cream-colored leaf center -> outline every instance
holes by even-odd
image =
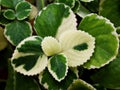
[[[50,36],[49,37],[45,37],[42,42],[41,44],[42,48],[42,49],[47,56],[51,56],[60,52],[61,50],[61,46],[58,41],[54,38]]]

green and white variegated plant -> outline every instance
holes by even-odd
[[[119,42],[115,27],[113,25],[109,20],[103,17],[96,14],[90,14],[83,18],[78,27],[77,29],[77,21],[75,15],[71,9],[67,5],[58,3],[54,3],[49,5],[41,10],[35,20],[34,25],[35,30],[37,34],[36,36],[32,36],[25,39],[17,45],[16,49],[15,50],[11,59],[11,63],[15,71],[25,75],[31,76],[39,74],[39,81],[46,89],[53,90],[66,90],[68,87],[68,90],[73,90],[74,87],[70,86],[69,88],[69,86],[73,81],[73,85],[77,85],[79,88],[84,88],[90,90],[94,90],[96,89],[86,82],[80,79],[75,81],[74,80],[78,78],[77,68],[75,67],[81,66],[90,69],[98,68],[102,67],[115,59],[115,58],[118,53]],[[81,87],[78,86],[77,84],[81,85]]]
[[[1,20],[0,24],[4,25],[5,27],[4,34],[7,39],[12,45],[17,46],[18,44],[19,43],[24,39],[32,35],[32,28],[29,22],[26,20],[24,19],[27,19],[30,14],[30,13],[32,9],[32,5],[28,2],[24,0],[1,0],[1,5],[6,8],[5,10],[1,10],[1,16],[0,14]]]

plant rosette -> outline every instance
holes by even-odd
[[[24,0],[1,0],[1,5],[7,9],[3,10],[1,15],[0,15],[2,23],[1,21],[1,24],[5,25],[5,27],[4,34],[7,39],[12,45],[16,46],[24,39],[32,35],[32,28],[30,23],[25,20],[25,19],[30,17],[31,19],[35,17],[33,16],[35,15],[31,16],[32,12],[31,14],[32,10],[32,5],[28,2]]]
[[[85,17],[81,22],[78,28],[80,30],[77,30],[77,24],[76,20],[75,15],[71,9],[67,6],[63,4],[58,3],[52,4],[51,4],[41,10],[36,18],[34,23],[34,27],[38,36],[32,36],[25,39],[20,43],[19,43],[14,52],[11,61],[13,67],[16,71],[28,76],[33,75],[39,74],[39,79],[41,84],[44,84],[45,88],[49,89],[53,86],[53,88],[56,81],[60,83],[68,78],[70,74],[69,75],[70,70],[68,70],[72,67],[77,67],[82,65],[87,68],[97,68],[102,66],[113,60],[116,56],[118,51],[119,41],[114,26],[106,19],[102,17],[95,14],[91,14]],[[52,83],[53,85],[47,80],[46,80],[49,76],[54,78],[50,80],[53,80],[54,84]],[[103,45],[99,44],[101,43],[105,43]]]

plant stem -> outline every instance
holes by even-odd
[[[41,4],[41,8],[44,8],[45,7],[45,3],[44,0],[40,0]]]

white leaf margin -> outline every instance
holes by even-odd
[[[5,28],[4,32],[4,34],[7,40],[14,46],[15,46],[15,45],[11,38],[11,35],[6,35],[7,30],[6,27],[10,25],[12,23],[8,23]],[[26,25],[27,23],[29,27],[29,29],[31,33],[29,33],[29,36],[32,36],[32,32],[33,33],[31,24],[29,22],[25,21]],[[14,34],[15,34],[15,33],[14,32]]]
[[[18,58],[21,57],[32,55],[36,55],[33,53],[22,53],[17,50],[17,48],[19,48],[27,41],[31,40],[35,40],[36,39],[34,38],[38,36],[32,36],[30,37],[29,37],[25,39],[19,44],[18,45],[15,50],[13,54],[11,59],[11,63],[15,71],[19,72],[20,73],[25,75],[30,76],[36,75],[43,71],[47,66],[48,62],[48,60],[47,56],[43,54],[42,57],[40,55],[35,65],[31,70],[27,71],[23,68],[24,66],[25,65],[21,65],[16,68],[14,64],[12,62],[13,60]]]
[[[78,80],[80,84],[81,82],[82,84],[87,85],[85,86],[89,88],[89,90],[98,90],[96,89],[90,84],[81,79],[77,79],[75,80],[74,80],[72,84],[69,86],[67,90],[73,90],[71,88],[73,84],[75,84]]]
[[[17,10],[18,6],[22,3],[28,3],[30,5],[30,9],[26,10],[29,11],[33,10],[32,9],[32,6],[29,2],[25,1],[22,1],[20,2],[16,5],[15,10]],[[30,15],[30,11],[28,15],[23,17],[24,18],[19,18],[17,17],[18,20],[22,20],[26,18]]]
[[[67,58],[64,54],[60,53],[62,54],[58,54],[61,55],[66,58],[66,64],[65,62],[66,67],[66,71],[64,77],[60,79],[58,79],[56,74],[51,70],[50,60],[49,58],[48,65],[48,70],[53,77],[53,78],[59,82],[64,79],[67,75],[68,69],[68,62]]]
[[[116,55],[112,57],[105,63],[100,66],[101,67],[97,66],[91,65],[89,68],[84,65],[83,66],[84,68],[91,69],[98,69],[102,67],[103,67],[108,64],[116,58],[118,53],[119,47],[119,41],[120,43],[119,39],[119,35],[117,34],[117,30],[112,22],[108,19],[102,16],[100,16],[96,14],[94,15],[97,15],[97,18],[101,20],[101,19],[107,21],[104,23],[111,25],[111,27],[112,27],[114,31],[110,33],[115,36],[118,42],[118,48],[116,50]],[[86,15],[83,19],[86,17],[88,17],[93,15],[95,14],[93,13]]]
[[[67,31],[62,34],[59,38],[59,42],[61,43],[62,50],[65,55],[68,59],[68,66],[74,67],[82,65],[89,60],[92,55],[93,55],[95,46],[95,38],[91,36],[91,35],[86,32],[79,30],[70,30],[72,31]],[[87,43],[88,47],[88,49],[86,50],[81,51],[77,51],[73,49],[72,49],[75,44],[84,44],[82,43]],[[86,58],[86,56],[88,53],[89,51],[89,54]],[[76,41],[75,39],[77,38],[78,40]],[[70,40],[71,37],[72,43]],[[70,60],[72,59],[74,58],[74,60]],[[83,54],[82,55],[82,56],[79,55]],[[72,37],[73,35],[73,39]],[[84,59],[83,57],[84,55]],[[79,41],[81,42],[78,42]]]

